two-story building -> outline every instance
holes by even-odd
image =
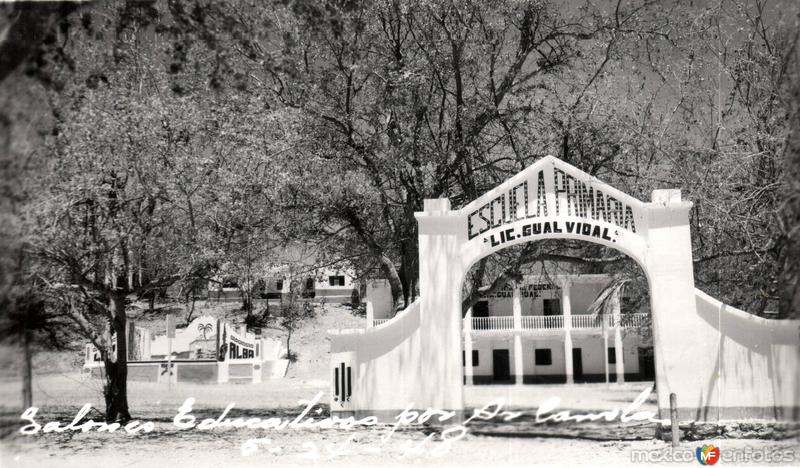
[[[526,276],[521,282],[510,284],[500,291],[480,298],[467,313],[463,321],[463,364],[466,384],[514,383],[558,383],[649,380],[654,378],[653,353],[647,330],[650,325],[648,306],[632,311],[625,296],[611,295],[608,307],[590,307],[613,279],[608,275],[588,274],[565,274],[546,278],[542,276]],[[386,283],[379,280],[367,285],[367,327],[380,326],[392,317],[391,298]]]

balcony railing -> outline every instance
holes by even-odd
[[[603,318],[606,322],[606,326],[611,327],[613,317],[611,316],[578,315],[571,315],[572,323],[572,328],[576,329],[593,328],[603,328]]]
[[[620,316],[623,328],[631,328],[641,326],[648,322],[648,314],[642,313],[637,313],[633,314],[624,314]]]
[[[521,316],[521,330],[553,330],[564,329],[564,318],[561,314],[553,316]],[[493,330],[515,330],[513,316],[493,316],[491,317],[478,317],[472,318],[472,330],[480,331]],[[606,328],[614,328],[613,316],[571,315],[572,329],[602,329],[604,320]],[[649,314],[641,313],[621,315],[621,325],[625,328],[632,328],[645,324]],[[464,325],[467,325],[466,318]]]
[[[514,320],[513,316],[494,316],[492,317],[478,317],[472,319],[472,326],[473,330],[514,330]]]
[[[390,320],[391,319],[386,318],[384,319],[373,319],[373,327],[377,326],[386,322]]]
[[[564,317],[560,315],[553,316],[522,316],[521,319],[522,323],[521,324],[523,329],[560,329],[564,327]]]

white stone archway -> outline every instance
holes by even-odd
[[[699,420],[751,417],[783,418],[800,406],[797,375],[779,376],[775,369],[797,369],[798,322],[786,322],[794,337],[775,330],[761,318],[750,323],[763,332],[757,343],[733,338],[723,324],[741,326],[742,312],[729,309],[696,291],[694,285],[689,215],[692,203],[682,201],[679,190],[654,190],[650,203],[640,201],[549,155],[464,207],[453,211],[447,199],[425,200],[424,211],[416,214],[419,225],[420,299],[391,320],[372,329],[332,333],[332,411],[349,412],[392,413],[407,407],[463,410],[463,371],[461,363],[461,287],[469,268],[480,259],[510,245],[545,239],[574,239],[590,241],[622,251],[639,263],[649,282],[656,363],[658,403],[663,416],[667,413],[670,392],[677,393],[681,418]],[[767,370],[746,370],[739,359],[749,353],[750,363],[755,352]],[[768,374],[773,391],[764,395],[757,380]]]

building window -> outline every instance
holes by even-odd
[[[341,275],[331,275],[333,276],[329,276],[329,282],[330,286],[344,286],[345,284],[345,277]]]
[[[611,364],[616,364],[616,356],[615,347],[609,347],[608,350],[608,363]]]
[[[478,301],[472,308],[472,318],[486,317],[490,316],[489,315],[489,306],[488,301]]]
[[[472,350],[472,363],[473,367],[478,367],[479,365],[479,351],[477,350]],[[462,350],[462,366],[466,366],[465,357],[465,351]]]
[[[547,366],[552,365],[552,354],[551,349],[535,349],[535,365]]]
[[[313,290],[314,288],[314,279],[312,278],[307,278],[305,286],[306,291],[307,290]]]
[[[562,314],[561,310],[560,299],[543,299],[543,316],[549,316],[560,315]]]
[[[282,291],[283,287],[283,280],[277,280],[276,283],[276,288],[278,291]]]

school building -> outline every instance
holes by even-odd
[[[471,308],[463,319],[462,363],[464,367],[464,381],[466,385],[601,382],[620,382],[635,380],[653,380],[655,376],[653,349],[649,337],[650,317],[647,305],[634,310],[628,297],[617,294],[610,296],[609,306],[591,309],[592,304],[613,279],[607,274],[564,274],[548,277],[529,275],[497,292],[483,295]],[[391,296],[386,281],[378,280],[367,285],[367,327],[379,326],[391,318]]]

